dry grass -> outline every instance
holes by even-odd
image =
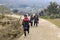
[[[18,37],[22,35],[23,32],[22,31],[21,23],[17,21],[19,20],[18,19],[9,17],[5,17],[5,15],[2,19],[0,14],[0,40],[13,40],[13,39]]]
[[[59,27],[60,27],[60,19],[46,19],[53,23]]]

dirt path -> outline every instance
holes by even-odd
[[[43,19],[40,19],[39,22],[39,26],[38,27],[34,27],[34,26],[30,28],[30,34],[25,37],[23,34],[18,40],[60,40],[60,29],[58,28],[57,27],[57,26]]]

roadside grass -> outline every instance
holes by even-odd
[[[46,16],[46,17],[41,16],[40,18],[46,19],[47,20],[58,26],[60,29],[60,18],[54,19],[52,19]]]
[[[49,21],[53,23],[59,27],[60,29],[60,19],[46,19]]]
[[[19,38],[23,33],[23,30],[21,26],[21,22],[22,20],[19,21],[19,19],[6,16],[1,17],[3,16],[1,14],[0,16],[0,40],[16,40],[14,39],[18,40],[15,38]],[[3,31],[2,32],[2,30],[3,30]]]

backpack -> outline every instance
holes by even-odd
[[[28,29],[29,27],[29,19],[28,18],[24,18],[23,20],[23,24],[22,22],[24,29]]]

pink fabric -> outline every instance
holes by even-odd
[[[28,18],[24,18],[23,21],[29,21],[29,19]]]

